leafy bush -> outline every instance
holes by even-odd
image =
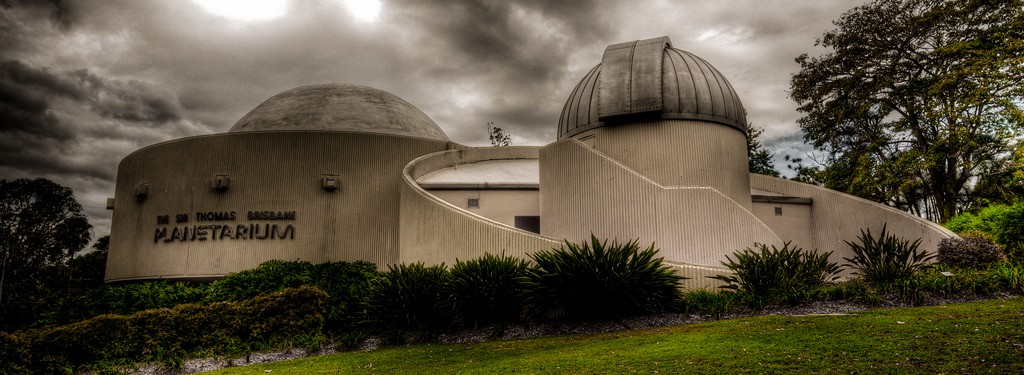
[[[173,282],[162,280],[112,285],[102,285],[57,299],[46,308],[36,325],[43,326],[67,324],[103,314],[131,314],[148,309],[173,307],[182,304],[206,304],[223,301],[242,301],[250,298],[304,285],[313,285],[329,294],[327,322],[329,332],[342,333],[353,330],[361,319],[361,301],[365,299],[371,280],[379,276],[375,265],[366,261],[346,262],[330,262],[314,265],[307,262],[295,262],[270,260],[253,269],[230,274],[212,283]]]
[[[944,224],[947,228],[959,234],[963,234],[972,231],[980,231],[992,236],[998,244],[1002,246],[1005,253],[1011,261],[1018,263],[1024,262],[1024,199],[1012,205],[992,205],[981,209],[976,214],[966,213],[955,216]]]
[[[623,244],[602,242],[592,235],[590,244],[585,242],[578,245],[567,241],[561,248],[537,252],[530,255],[536,265],[528,270],[524,282],[528,291],[528,300],[537,313],[546,313],[562,311],[572,317],[613,316],[666,310],[677,304],[680,299],[679,283],[683,278],[677,274],[659,258],[654,258],[658,251],[652,246],[640,250],[636,240]]]
[[[362,303],[368,296],[373,282],[381,276],[373,263],[362,261],[354,262],[329,262],[315,265],[312,272],[313,285],[324,291],[329,295],[326,326],[329,332],[337,334],[350,334],[363,319],[362,312]]]
[[[402,331],[414,335],[434,332],[447,326],[450,314],[442,308],[442,295],[449,276],[443,265],[426,267],[421,262],[409,265],[403,264],[392,266],[380,278],[373,281],[365,306],[368,319],[373,326],[384,331],[386,335],[402,335]],[[401,341],[415,341],[416,337],[410,337],[406,340],[400,338]]]
[[[105,313],[128,314],[148,309],[171,307],[181,304],[192,303],[201,303],[208,300],[211,290],[208,284],[177,282],[172,282],[160,280],[145,282],[121,284],[107,289],[103,296],[106,307]]]
[[[487,253],[483,257],[465,262],[458,261],[450,271],[451,277],[446,290],[452,308],[464,325],[476,327],[480,324],[489,324],[499,322],[509,322],[517,320],[520,316],[524,306],[524,291],[519,279],[525,275],[529,265],[525,260],[508,256],[497,256]]]
[[[326,294],[312,286],[283,291],[241,302],[220,302],[207,305],[184,304],[172,308],[152,309],[129,315],[103,315],[77,323],[30,332],[31,339],[30,352],[36,357],[31,361],[37,372],[49,372],[104,361],[127,359],[132,361],[151,360],[178,363],[187,355],[238,354],[230,352],[242,342],[244,349],[256,345],[274,346],[287,343],[304,334],[321,332],[323,325]]]
[[[239,301],[251,298],[264,293],[314,284],[312,276],[315,266],[308,262],[270,260],[262,263],[255,268],[230,274],[212,283],[213,292],[212,301]]]
[[[1002,225],[1002,231],[997,238],[1000,243],[1004,245],[1004,249],[1008,257],[1016,263],[1024,263],[1024,201],[1020,201],[1013,205],[1003,218]]]
[[[999,289],[1005,292],[1019,294],[1024,293],[1024,265],[1014,264],[1007,264],[1003,263],[988,270],[990,276]]]
[[[30,374],[29,365],[31,361],[31,356],[28,350],[28,346],[23,337],[17,334],[10,334],[6,332],[0,331],[0,373],[5,374]]]
[[[791,248],[787,241],[781,249],[773,245],[761,244],[754,245],[757,250],[750,248],[734,253],[735,259],[727,255],[727,261],[721,263],[735,275],[718,275],[711,277],[727,282],[722,288],[738,291],[747,294],[753,298],[752,302],[756,305],[766,302],[771,303],[786,302],[792,304],[807,300],[812,289],[820,287],[839,278],[840,267],[837,263],[829,261],[831,251],[820,254],[803,250],[797,247]]]
[[[944,225],[953,232],[960,233],[966,233],[972,231],[980,231],[996,237],[1001,230],[1000,228],[1004,217],[1011,206],[997,204],[983,208],[976,213],[964,213],[950,218]]]
[[[952,237],[941,240],[938,246],[938,262],[957,267],[969,267],[978,268],[987,266],[998,262],[1005,261],[1006,258],[999,246],[992,242],[983,232],[977,231],[970,231],[958,237]]]
[[[889,233],[883,224],[883,229],[877,238],[873,236],[869,230],[862,230],[857,242],[844,241],[853,251],[855,255],[851,258],[844,258],[857,274],[870,284],[886,284],[911,277],[916,272],[929,266],[929,262],[936,257],[926,251],[919,251],[920,238],[912,242]]]
[[[327,262],[313,265],[309,262],[270,260],[253,269],[230,274],[216,281],[211,284],[210,301],[238,301],[273,292],[305,285],[312,285],[324,291],[329,295],[327,315],[327,325],[329,330],[338,333],[352,330],[360,320],[361,302],[366,298],[371,282],[379,276],[375,265],[367,261],[345,262]]]

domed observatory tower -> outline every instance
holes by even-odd
[[[666,37],[615,44],[607,47],[600,62],[579,82],[562,110],[558,132],[558,142],[544,148],[541,154],[542,235],[575,240],[586,238],[592,233],[600,238],[637,239],[646,244],[654,242],[670,262],[719,267],[725,254],[750,246],[755,242],[775,243],[780,240],[765,224],[750,214],[751,198],[746,148],[746,121],[743,106],[729,82],[709,63],[691,53],[674,48]]]
[[[401,171],[408,162],[420,156],[450,148],[452,144],[442,130],[420,110],[393,94],[367,87],[343,84],[327,84],[295,88],[271,97],[240,119],[227,133],[185,138],[148,146],[127,156],[119,165],[113,209],[111,241],[106,281],[167,278],[176,279],[209,279],[252,268],[269,259],[299,260],[313,262],[369,260],[381,266],[398,262],[398,226]]]

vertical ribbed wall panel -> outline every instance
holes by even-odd
[[[398,261],[398,224],[401,172],[407,162],[422,155],[446,149],[447,142],[397,136],[357,133],[288,131],[284,132],[246,132],[187,138],[148,147],[127,156],[119,167],[107,280],[158,278],[207,278],[251,268],[269,259],[298,260],[314,262],[367,260],[382,266]],[[171,223],[167,227],[201,225],[293,225],[295,239],[218,239],[154,242],[158,215],[170,215]],[[295,211],[295,220],[248,220],[248,211]],[[197,222],[196,212],[235,212],[236,219],[204,222]],[[334,192],[325,192],[320,184],[324,174],[337,175],[342,187]],[[136,201],[131,194],[132,187],[141,182],[149,182],[151,194],[143,201]],[[216,175],[230,175],[230,185],[225,192],[215,192],[209,185]],[[188,214],[189,222],[175,223],[176,214]]]
[[[542,234],[548,237],[563,238],[573,241],[587,240],[592,232],[597,237],[625,241],[637,239],[645,246],[653,242],[667,261],[717,268],[728,253],[751,246],[756,242],[776,244],[781,242],[777,235],[743,206],[710,187],[664,187],[604,154],[574,139],[557,142],[542,149],[541,154]]]
[[[912,240],[922,238],[921,248],[932,252],[936,251],[939,240],[956,235],[937,224],[902,211],[857,197],[820,187],[763,175],[751,174],[751,186],[756,189],[797,197],[810,197],[813,201],[811,210],[814,239],[816,248],[822,251],[833,251],[832,260],[843,263],[842,257],[852,257],[853,253],[844,241],[856,241],[861,229],[870,229],[873,234],[877,235],[885,224],[889,232]]]
[[[559,246],[559,241],[534,234],[476,215],[427,192],[415,183],[416,178],[432,171],[453,165],[489,160],[516,159],[537,159],[537,147],[504,147],[445,151],[425,156],[410,162],[403,174],[405,179],[402,185],[401,200],[400,229],[401,255],[399,261],[403,263],[422,262],[429,264],[452,264],[457,260],[467,260],[477,258],[485,253],[502,254],[525,258],[528,253]]]
[[[662,120],[653,122],[635,123],[627,126],[605,127],[594,130],[593,146],[599,151],[663,186],[678,186],[711,187],[726,195],[747,209],[751,208],[748,163],[746,153],[746,139],[743,133],[733,128],[710,122],[682,120]]]

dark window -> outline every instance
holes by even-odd
[[[516,228],[528,231],[535,233],[540,233],[540,216],[515,216],[515,226]]]
[[[470,208],[479,208],[479,199],[477,198],[469,198],[467,202],[467,207]]]
[[[782,208],[780,207],[775,207],[774,210],[776,216],[782,216]]]

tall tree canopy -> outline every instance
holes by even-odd
[[[0,265],[0,314],[8,313],[6,305],[11,302],[20,303],[33,295],[44,282],[43,278],[49,266],[64,265],[76,253],[87,245],[91,237],[91,227],[82,211],[82,207],[74,198],[71,189],[45,179],[20,179],[9,181],[0,179]]]
[[[791,80],[791,94],[804,116],[798,121],[808,140],[831,156],[816,177],[828,187],[899,207],[941,222],[963,210],[973,199],[977,179],[1004,170],[1012,142],[1024,127],[1024,37],[1024,0],[877,0],[846,12],[816,44],[832,51],[817,57],[802,55],[796,59],[802,68]]]
[[[512,145],[511,138],[502,128],[495,126],[493,122],[488,122],[487,125],[489,141],[493,147],[504,147]]]
[[[764,131],[764,128],[758,128],[748,123],[747,147],[748,159],[748,170],[752,173],[779,177],[780,173],[776,169],[772,160],[774,154],[763,145],[760,138]]]

